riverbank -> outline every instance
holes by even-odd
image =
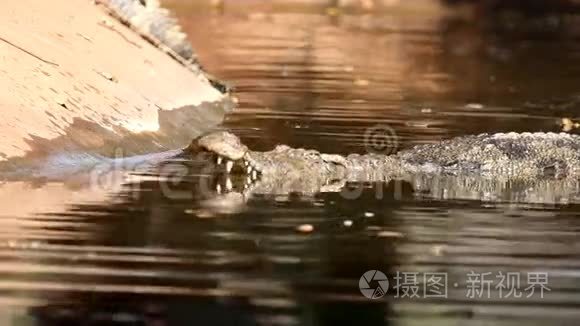
[[[212,87],[203,74],[192,72],[107,14],[102,6],[83,0],[56,0],[48,2],[36,0],[2,2],[0,13],[0,19],[3,23],[0,29],[0,109],[4,116],[0,123],[0,161],[8,161],[13,158],[34,158],[64,151],[94,151],[108,156],[122,146],[126,154],[142,153],[183,146],[206,128],[220,122],[227,109],[228,98]]]

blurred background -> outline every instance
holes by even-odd
[[[188,167],[181,183],[171,184],[178,197],[167,197],[159,168],[135,175],[119,188],[97,196],[74,197],[69,203],[50,204],[27,211],[32,194],[47,199],[62,186],[48,182],[4,184],[5,199],[13,204],[0,221],[0,325],[355,325],[576,325],[580,317],[580,219],[580,194],[561,197],[545,188],[542,197],[527,203],[529,186],[502,180],[489,189],[473,189],[469,179],[422,190],[409,181],[362,184],[360,196],[348,198],[336,193],[229,196],[200,192],[198,185],[205,176],[194,162],[184,158],[164,164],[165,173],[184,166]],[[367,152],[364,135],[375,126],[388,126],[395,134],[390,152],[455,136],[485,132],[532,131],[576,133],[580,95],[580,21],[578,1],[290,0],[163,0],[164,4],[175,12],[206,71],[233,86],[237,107],[223,123],[253,149],[267,150],[280,143],[342,154]],[[446,273],[448,296],[441,298],[399,298],[391,286],[381,300],[366,299],[359,290],[360,278],[367,270],[381,270],[393,285],[398,272]],[[467,297],[467,274],[472,273],[518,273],[523,278],[517,289],[525,290],[529,273],[548,273],[548,294],[505,299],[495,283],[483,296]],[[68,192],[81,193],[74,185],[64,185]]]
[[[201,62],[208,71],[235,87],[240,106],[228,119],[229,127],[238,128],[244,140],[263,149],[282,142],[297,146],[313,146],[312,139],[316,137],[318,149],[332,151],[339,146],[346,152],[360,151],[364,130],[374,123],[384,123],[395,128],[403,147],[469,133],[532,130],[559,131],[562,119],[572,126],[574,114],[569,109],[577,103],[576,95],[578,78],[578,39],[580,32],[577,1],[433,1],[361,0],[339,1],[199,1],[165,0],[166,5],[176,11],[198,53]]]

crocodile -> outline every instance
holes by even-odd
[[[216,176],[213,190],[217,196],[238,193],[244,196],[299,193],[309,195],[324,192],[339,192],[348,188],[349,183],[358,183],[403,181],[410,183],[417,193],[429,192],[433,195],[440,194],[442,198],[470,198],[489,200],[510,200],[530,202],[559,202],[580,201],[578,175],[580,171],[580,136],[562,133],[525,133],[485,134],[460,137],[434,144],[418,146],[392,155],[370,154],[353,154],[345,156],[280,145],[267,152],[252,151],[234,135],[226,131],[217,131],[196,138],[187,149],[127,158],[107,158],[96,155],[75,155],[54,156],[42,164],[20,165],[0,174],[2,180],[40,179],[49,180],[65,180],[71,175],[83,175],[90,171],[92,179],[120,171],[142,172],[150,166],[187,159],[187,155],[201,155],[205,163],[205,171]],[[112,17],[119,20],[152,44],[192,71],[207,76],[209,81],[224,94],[231,88],[204,73],[186,36],[180,29],[175,18],[155,0],[93,0],[97,4],[103,6]]]
[[[250,150],[238,137],[227,131],[216,131],[196,138],[185,151],[191,153],[204,153],[210,167],[208,171],[222,176],[215,184],[216,193],[239,192],[246,195],[259,194],[281,194],[298,193],[310,195],[322,192],[343,192],[349,183],[390,182],[394,180],[409,182],[417,192],[446,193],[443,197],[536,202],[567,202],[580,200],[580,136],[566,133],[503,133],[462,136],[432,144],[421,145],[390,155],[372,153],[343,155],[321,153],[314,150],[278,145],[272,150],[263,152]],[[231,180],[241,180],[237,184]]]
[[[308,201],[319,193],[339,192],[346,198],[355,198],[368,189],[375,188],[377,197],[385,195],[382,187],[392,184],[397,188],[411,188],[413,194],[438,199],[465,199],[492,202],[559,204],[580,203],[580,136],[564,133],[500,133],[462,136],[432,144],[420,145],[388,155],[374,153],[341,155],[323,153],[313,150],[279,145],[269,151],[253,151],[235,135],[227,131],[217,130],[195,138],[187,148],[136,156],[111,158],[87,153],[54,155],[40,162],[23,162],[0,169],[0,181],[63,182],[107,189],[115,183],[139,182],[141,175],[148,181],[153,177],[161,183],[169,181],[165,186],[179,185],[183,181],[200,187],[195,193],[214,205],[242,207],[246,201],[257,196],[281,196],[298,195]]]

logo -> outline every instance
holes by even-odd
[[[383,272],[376,270],[369,270],[363,274],[359,280],[359,288],[361,292],[366,298],[373,299],[380,299],[386,294],[389,284],[388,280],[386,276]]]
[[[387,155],[396,152],[398,145],[398,138],[394,130],[390,127],[386,125],[376,125],[365,130],[364,139],[364,144],[366,149],[368,153],[379,154],[383,154]]]

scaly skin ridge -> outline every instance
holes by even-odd
[[[257,171],[261,174],[259,180],[251,185],[253,192],[279,194],[294,192],[307,193],[314,193],[322,191],[339,191],[347,182],[387,182],[394,179],[420,181],[418,187],[428,185],[434,189],[439,186],[431,179],[452,180],[458,182],[454,189],[465,195],[478,188],[479,193],[486,193],[486,189],[504,189],[500,193],[514,181],[529,185],[536,185],[541,188],[522,188],[520,195],[527,197],[539,197],[542,191],[547,191],[551,194],[575,193],[577,178],[580,174],[580,137],[563,133],[532,133],[484,134],[454,138],[434,144],[422,145],[391,155],[369,154],[351,154],[347,156],[321,153],[317,151],[280,145],[271,151],[263,152],[249,150],[233,135],[227,132],[222,131],[211,134],[211,151],[228,159],[227,153],[232,151],[232,146],[243,146],[244,154],[242,160],[248,167],[248,171]],[[569,187],[560,192],[556,191],[559,185]]]
[[[444,141],[437,144],[422,145],[390,156],[374,154],[340,156],[335,154],[324,154],[313,150],[297,149],[282,145],[269,152],[261,152],[247,151],[246,157],[262,174],[269,175],[279,174],[283,171],[292,176],[306,175],[327,176],[350,180],[367,181],[379,180],[407,173],[479,174],[484,176],[526,178],[550,174],[561,176],[575,176],[579,174],[580,160],[580,140],[578,136],[566,134],[536,133],[532,134],[503,134],[468,136]]]
[[[227,152],[220,153],[220,146],[225,147],[231,152],[233,146],[243,146],[244,158],[256,169],[265,175],[274,175],[284,173],[289,177],[299,177],[305,175],[312,177],[335,178],[363,181],[378,180],[407,173],[475,174],[495,177],[528,178],[542,175],[575,176],[580,175],[580,137],[563,133],[484,134],[454,138],[435,144],[421,145],[389,156],[377,154],[351,154],[347,156],[321,153],[317,151],[280,145],[271,151],[263,152],[252,151],[239,142],[238,138],[227,132],[221,132],[223,136],[210,135],[212,142],[210,150],[233,160],[238,160],[240,155],[234,158],[230,157]]]

